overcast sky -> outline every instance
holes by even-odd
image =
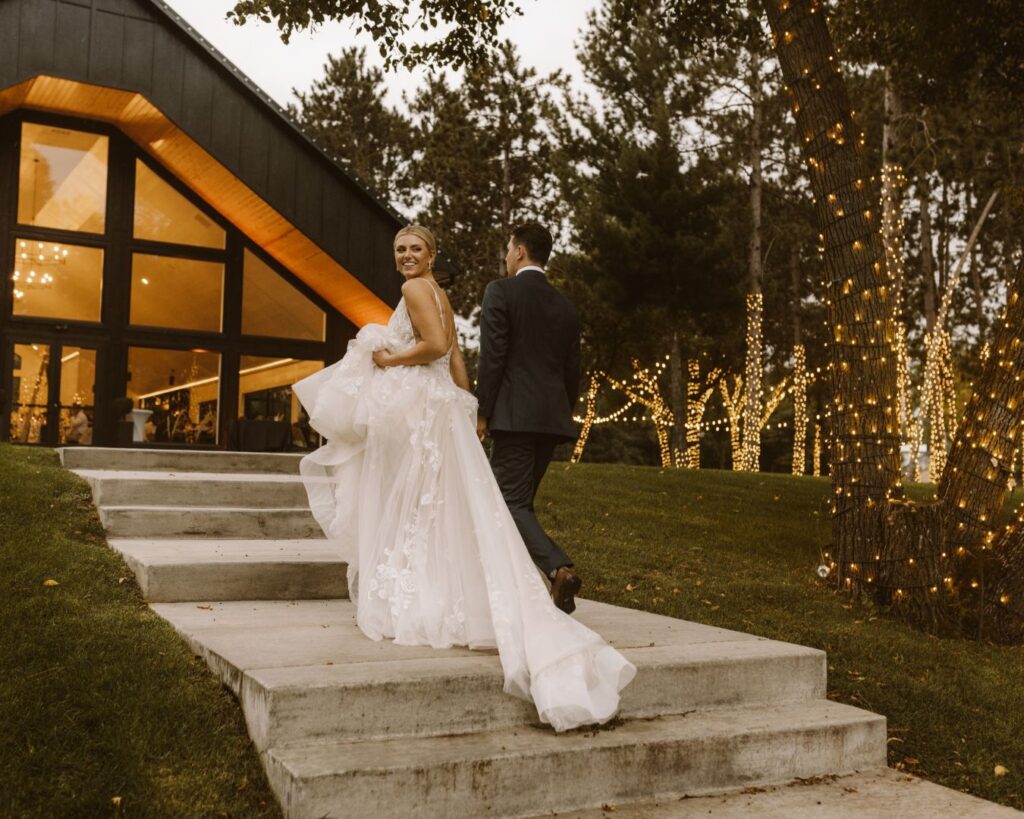
[[[282,106],[292,100],[292,88],[304,90],[321,75],[328,54],[335,53],[349,45],[365,45],[371,61],[383,65],[369,37],[357,37],[348,25],[327,24],[313,34],[295,34],[287,46],[282,43],[275,27],[251,21],[242,28],[226,21],[225,15],[234,5],[233,0],[166,0],[182,17]],[[596,7],[598,0],[522,0],[524,15],[505,24],[502,34],[518,44],[523,62],[544,75],[559,68],[578,79],[580,70],[574,54],[574,43],[588,11]],[[402,69],[387,75],[388,101],[394,105],[400,104],[402,92],[417,88],[419,76]]]

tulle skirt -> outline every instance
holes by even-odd
[[[315,518],[348,565],[349,586],[360,628],[371,640],[392,639],[398,644],[498,649],[507,692],[533,701],[542,720],[560,731],[609,720],[618,710],[619,692],[635,676],[635,667],[594,632],[556,608],[511,518],[475,432],[476,399],[452,383],[446,358],[428,365],[377,369],[371,357],[374,350],[400,343],[381,325],[368,325],[359,332],[342,360],[293,386],[309,415],[311,424],[329,443],[302,459],[301,470]]]

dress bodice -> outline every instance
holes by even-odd
[[[387,325],[389,331],[396,343],[400,345],[402,350],[412,347],[416,342],[416,336],[404,297],[399,302]],[[445,369],[449,368],[453,345],[450,345],[445,354],[427,366],[436,367]],[[447,323],[445,319],[445,311],[435,290],[434,294],[443,328],[447,331]]]

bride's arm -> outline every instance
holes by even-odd
[[[472,392],[469,382],[468,374],[465,365],[461,350],[457,342],[453,346],[453,350],[450,365],[450,369],[453,381],[459,387],[468,392]]]
[[[448,351],[449,337],[442,326],[431,284],[425,281],[411,280],[402,285],[402,291],[409,315],[419,339],[412,347],[397,353],[374,353],[374,361],[380,366],[402,366],[427,364],[443,356]]]

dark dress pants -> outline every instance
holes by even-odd
[[[550,578],[560,566],[573,566],[572,562],[561,548],[546,534],[536,516],[534,508],[534,498],[551,459],[554,449],[562,441],[558,437],[540,434],[515,432],[492,432],[493,446],[491,456],[492,470],[513,519],[534,562]]]

